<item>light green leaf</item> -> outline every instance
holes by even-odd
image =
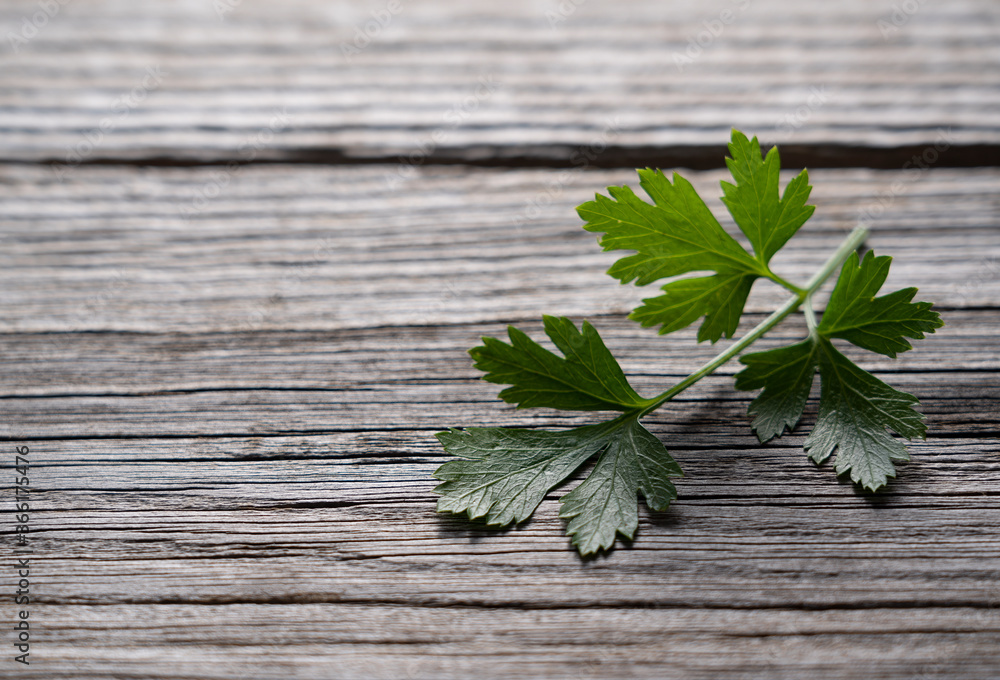
[[[664,284],[663,303],[657,306],[647,301],[647,307],[632,316],[646,325],[662,324],[665,333],[688,325],[701,316],[708,316],[698,338],[715,340],[734,334],[750,286],[757,277],[770,274],[766,266],[757,261],[724,230],[688,181],[674,173],[672,184],[660,170],[638,170],[642,187],[652,200],[651,204],[639,198],[627,187],[609,187],[610,197],[597,195],[595,200],[579,206],[578,213],[586,221],[585,230],[604,233],[599,241],[605,250],[634,250],[635,254],[623,257],[610,268],[609,274],[625,283],[635,281],[638,286],[662,279],[699,271],[714,272],[720,276],[710,284],[703,280],[684,279]]]
[[[725,160],[736,184],[723,181],[724,202],[737,224],[753,245],[758,260],[766,264],[812,215],[816,207],[805,204],[811,192],[807,173],[805,169],[787,185],[783,197],[779,198],[780,157],[777,147],[772,148],[764,159],[756,136],[751,141],[741,132],[734,130],[729,148],[732,157]]]

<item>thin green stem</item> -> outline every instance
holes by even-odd
[[[803,302],[803,311],[807,325],[808,331],[811,338],[816,338],[818,334],[818,325],[814,309],[812,303],[812,293],[806,296]]]
[[[811,297],[843,263],[866,239],[869,232],[865,227],[856,227],[818,271],[814,275],[803,289],[745,335],[699,369],[677,384],[651,400],[639,413],[637,417],[642,417],[655,410],[732,359],[795,311],[806,301],[810,302],[807,315],[812,312]],[[815,324],[815,315],[813,314],[811,323]]]
[[[651,412],[703,378],[712,373],[737,355],[798,308],[803,298],[797,295],[790,299],[763,321],[721,353],[683,380],[653,399],[651,404],[645,407],[641,412],[640,417]]]
[[[843,263],[855,250],[862,245],[869,235],[869,229],[859,226],[853,230],[809,281],[805,287],[808,294],[814,294],[823,284]]]
[[[794,293],[800,295],[805,293],[805,289],[798,286],[771,272],[768,278],[781,286]]]

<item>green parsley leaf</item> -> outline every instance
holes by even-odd
[[[820,406],[816,424],[804,444],[814,462],[821,463],[837,451],[836,473],[850,472],[852,480],[873,491],[885,485],[896,474],[892,462],[910,460],[905,446],[888,434],[889,429],[906,438],[925,437],[926,428],[921,414],[911,407],[919,402],[915,396],[896,390],[854,364],[831,344],[830,337],[845,338],[864,348],[890,355],[912,348],[902,337],[921,338],[943,324],[928,302],[909,303],[917,290],[910,288],[874,298],[888,274],[891,257],[876,257],[870,251],[860,263],[856,252],[845,263],[822,321],[806,341],[768,351],[744,355],[740,360],[747,367],[736,376],[736,390],[763,389],[747,410],[754,417],[752,425],[762,443],[795,427],[801,416],[818,368],[821,378]]]
[[[475,362],[475,367],[485,372],[484,380],[495,383],[513,385],[499,394],[504,401],[517,404],[519,408],[546,407],[567,410],[610,410],[625,411],[644,408],[649,402],[638,395],[628,382],[620,367],[594,327],[585,320],[581,333],[569,318],[545,316],[544,321],[545,332],[566,357],[560,357],[539,345],[523,332],[513,327],[508,328],[509,344],[490,337],[483,337],[483,345],[469,351]]]
[[[465,513],[471,518],[485,517],[487,524],[502,525],[523,521],[534,511],[547,493],[563,482],[589,458],[603,450],[597,464],[586,480],[563,498],[560,516],[570,519],[567,531],[582,556],[612,546],[618,533],[631,540],[638,525],[637,495],[640,491],[653,510],[664,510],[678,494],[668,477],[682,475],[681,469],[656,437],[638,423],[636,415],[632,413],[604,423],[559,432],[500,428],[477,428],[439,433],[438,438],[449,453],[467,459],[447,462],[433,474],[445,482],[434,489],[443,496],[438,501],[438,511]]]
[[[632,540],[638,527],[638,496],[653,510],[664,510],[678,494],[670,478],[683,473],[661,442],[638,421],[737,356],[803,304],[810,335],[800,343],[741,356],[744,369],[735,377],[738,390],[761,390],[747,409],[761,443],[798,426],[818,372],[820,381],[818,420],[803,444],[811,459],[820,464],[835,455],[835,469],[869,490],[879,490],[896,472],[893,463],[910,459],[905,446],[892,433],[907,439],[925,436],[926,429],[915,396],[896,390],[856,365],[832,344],[835,338],[890,357],[912,348],[908,339],[921,339],[943,324],[928,302],[912,302],[916,289],[910,288],[875,297],[887,278],[891,259],[868,253],[862,261],[855,252],[869,234],[865,228],[857,227],[802,288],[772,273],[769,261],[812,214],[808,174],[804,169],[779,193],[780,158],[776,148],[762,156],[759,142],[734,129],[726,161],[735,183],[722,182],[723,202],[753,249],[753,255],[725,231],[688,181],[676,174],[669,180],[660,170],[638,170],[648,202],[626,187],[616,187],[577,208],[587,230],[600,233],[604,250],[630,250],[608,272],[623,283],[644,285],[667,278],[660,296],[646,299],[630,316],[645,326],[659,325],[661,334],[684,328],[704,317],[697,339],[716,341],[735,332],[753,283],[767,277],[794,293],[785,303],[717,356],[657,396],[646,400],[635,391],[594,327],[585,321],[580,329],[567,317],[544,317],[545,332],[562,355],[547,350],[515,327],[508,328],[508,342],[487,337],[469,353],[487,381],[507,385],[499,395],[519,408],[542,407],[581,411],[604,410],[622,412],[611,421],[562,431],[495,428],[452,430],[436,434],[445,450],[457,458],[438,467],[438,510],[482,518],[490,525],[506,525],[526,520],[548,494],[596,457],[596,463],[585,480],[561,499],[560,517],[567,520],[567,533],[582,556],[611,548],[619,536]],[[814,296],[839,267],[841,273],[819,324],[811,304]]]
[[[725,272],[711,276],[682,279],[663,286],[664,295],[643,300],[645,304],[634,311],[629,317],[646,327],[661,324],[660,333],[664,334],[685,328],[704,315],[705,320],[699,330],[698,341],[708,339],[714,342],[724,335],[730,336],[736,329],[748,296],[756,276],[743,273]]]
[[[793,430],[801,417],[812,387],[818,362],[816,354],[817,345],[811,338],[801,342],[772,350],[743,355],[739,360],[747,367],[736,375],[735,389],[748,391],[762,389],[761,393],[749,406],[748,415],[754,416],[751,426],[763,444],[788,430]]]
[[[723,182],[724,202],[739,226],[753,244],[757,257],[751,255],[722,227],[688,181],[674,173],[672,184],[660,170],[639,170],[640,184],[654,203],[642,200],[627,187],[609,187],[611,198],[598,194],[594,200],[577,208],[587,230],[604,233],[599,241],[605,250],[625,249],[637,252],[616,262],[608,273],[624,283],[633,281],[642,286],[660,279],[701,271],[716,272],[710,276],[674,280],[662,286],[663,296],[648,299],[630,316],[644,326],[660,325],[661,335],[683,328],[704,316],[697,340],[714,342],[735,332],[754,280],[761,277],[778,279],[767,266],[771,258],[811,215],[815,207],[805,205],[811,190],[805,170],[789,183],[782,198],[779,193],[780,156],[774,148],[762,159],[759,143],[734,130],[727,164],[737,184]]]
[[[683,475],[682,471],[659,440],[641,425],[635,417],[623,421],[587,479],[562,499],[561,517],[570,519],[567,531],[582,556],[613,546],[617,533],[631,540],[638,526],[636,494],[641,492],[651,510],[662,511],[677,497],[677,492],[669,477]]]
[[[668,294],[658,308],[638,309],[633,317],[644,325],[662,324],[664,333],[679,328],[678,316],[693,320],[703,315],[707,317],[699,331],[699,341],[709,339],[715,342],[723,335],[731,336],[735,331],[734,314],[720,308],[720,303],[736,308],[735,321],[739,320],[749,289],[747,283],[766,272],[757,261],[724,230],[689,182],[675,173],[672,184],[660,170],[638,170],[641,185],[654,203],[643,202],[629,187],[609,187],[610,198],[598,194],[594,201],[579,206],[578,211],[588,231],[603,232],[600,242],[605,251],[619,249],[636,250],[636,254],[622,258],[607,273],[625,283],[635,280],[637,285],[644,285],[660,279],[698,271],[715,271],[719,277],[706,277],[693,286],[683,280],[666,284],[662,289]]]
[[[818,368],[821,378],[820,409],[816,424],[803,445],[816,464],[825,461],[837,449],[835,470],[838,474],[850,472],[852,480],[873,491],[885,485],[896,474],[891,461],[909,461],[905,446],[888,434],[887,427],[907,438],[924,437],[926,429],[921,414],[911,407],[919,402],[913,395],[898,391],[857,366],[837,350],[828,339],[818,336],[793,345],[740,357],[747,368],[737,374],[736,390],[764,389],[751,404],[748,413],[755,416],[752,425],[762,443],[795,427],[801,416]]]
[[[446,462],[433,475],[444,482],[433,490],[442,495],[437,506],[439,512],[467,513],[470,519],[485,517],[487,524],[502,526],[527,519],[549,491],[560,484],[588,459],[606,445],[609,432],[614,429],[608,422],[560,432],[498,428],[473,428],[463,431],[454,430],[438,433],[437,437],[448,453],[467,459]]]
[[[805,448],[816,463],[822,463],[837,449],[835,471],[839,474],[850,472],[851,480],[874,492],[889,482],[887,478],[897,476],[891,461],[908,461],[909,456],[904,445],[888,434],[886,427],[908,439],[925,437],[926,428],[921,414],[911,407],[919,402],[913,395],[896,390],[857,366],[835,349],[824,337],[818,341],[821,382],[820,410],[815,427],[805,441]]]
[[[931,310],[932,304],[927,302],[910,302],[918,289],[912,287],[895,291],[879,298],[874,298],[888,276],[892,258],[887,256],[876,257],[870,250],[860,263],[857,253],[853,254],[843,266],[838,282],[824,313],[818,329],[823,337],[844,339],[860,347],[894,358],[898,352],[908,351],[913,346],[903,338],[921,339],[943,325],[939,315]]]
[[[751,242],[759,261],[766,264],[813,214],[815,206],[805,204],[811,192],[807,173],[805,169],[787,185],[783,197],[779,198],[779,182],[780,156],[777,147],[772,148],[763,160],[756,136],[752,140],[735,130],[729,147],[732,157],[726,159],[726,163],[737,184],[722,182],[724,194],[723,201],[739,227]]]

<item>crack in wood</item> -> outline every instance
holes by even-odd
[[[581,165],[578,157],[579,145],[554,144],[550,145],[472,145],[465,147],[440,147],[424,156],[422,166],[444,166],[457,165],[486,168],[629,169],[639,167],[684,168],[692,170],[725,169],[726,145],[655,146],[645,145],[610,145],[594,158]],[[909,167],[927,151],[928,145],[873,146],[832,143],[811,144],[779,144],[783,167],[896,169]],[[399,164],[399,154],[334,147],[309,146],[261,149],[252,164],[322,165],[334,166]],[[81,160],[78,165],[95,166],[160,167],[184,168],[222,166],[245,162],[221,149],[171,149],[169,154],[150,152],[133,155],[93,155]],[[1000,167],[1000,144],[953,144],[936,155],[935,168]],[[35,165],[49,165],[61,162],[60,158],[47,157],[29,161],[17,158],[0,158],[0,163]]]

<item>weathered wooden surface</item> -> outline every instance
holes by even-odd
[[[921,283],[924,297],[940,301],[948,326],[895,362],[867,356],[865,366],[920,397],[931,428],[886,494],[869,499],[804,457],[799,433],[762,448],[750,434],[744,413],[749,397],[730,390],[732,365],[647,420],[687,470],[677,503],[666,513],[643,515],[634,545],[584,562],[567,545],[555,495],[523,526],[500,532],[434,513],[432,471],[445,459],[432,432],[452,425],[564,426],[593,416],[512,410],[472,370],[464,350],[510,320],[536,331],[543,311],[592,317],[640,390],[652,391],[697,366],[714,352],[685,333],[666,339],[620,318],[637,293],[602,276],[609,260],[577,226],[571,206],[605,183],[628,181],[629,172],[575,173],[552,204],[511,237],[504,219],[546,171],[426,169],[386,202],[375,197],[383,168],[249,168],[197,218],[183,219],[166,207],[213,171],[80,168],[65,182],[47,182],[43,168],[2,168],[5,246],[2,356],[4,439],[31,445],[37,494],[33,542],[38,582],[38,677],[485,677],[992,678],[1000,661],[1000,451],[996,445],[1000,407],[996,251],[1000,248],[996,170],[934,170],[907,185],[875,223],[871,246],[898,256],[895,284]],[[815,172],[817,213],[784,264],[797,277],[819,262],[867,200],[901,173],[832,170]],[[247,323],[246,309],[279,298],[281,312]],[[777,330],[765,343],[787,342],[803,331],[795,323]],[[712,171],[693,177],[711,196],[721,174]],[[758,312],[781,297],[765,292],[753,302]]]
[[[219,168],[169,169],[77,168],[59,183],[46,168],[0,165],[0,198],[4,206],[6,239],[0,261],[0,318],[6,330],[232,331],[266,329],[338,330],[343,328],[531,320],[556,310],[563,315],[625,314],[650,292],[622,285],[602,274],[617,257],[595,246],[596,236],[580,229],[574,207],[608,185],[634,182],[635,171],[488,171],[463,168],[423,168],[412,179],[390,189],[385,180],[395,166],[347,167],[248,166],[221,186]],[[870,247],[896,256],[890,283],[919,286],[928,297],[945,306],[982,306],[1000,298],[1000,245],[996,217],[1000,170],[931,169],[926,171],[819,170],[812,173],[817,214],[804,228],[810,237],[791,242],[775,264],[791,279],[806,280],[864,214],[872,214]],[[724,171],[690,174],[724,224],[732,223],[718,199]],[[748,308],[766,312],[784,300],[784,292],[761,285]],[[207,187],[218,187],[218,194],[201,202]]]
[[[0,54],[0,467],[11,476],[15,445],[31,447],[32,665],[15,664],[6,632],[0,678],[470,678],[982,679],[1000,678],[1000,224],[998,4],[922,2],[884,37],[877,23],[903,3],[584,2],[562,16],[556,2],[407,2],[369,46],[347,62],[340,45],[387,3],[235,1],[163,3],[72,0],[15,53],[7,33]],[[761,447],[746,425],[750,395],[733,391],[731,364],[644,421],[685,467],[677,502],[664,514],[641,510],[637,539],[605,556],[581,561],[568,544],[554,493],[528,522],[502,532],[434,511],[433,472],[446,458],[432,434],[449,426],[559,427],[595,421],[596,415],[513,410],[472,370],[466,349],[513,322],[537,335],[544,312],[592,319],[640,392],[652,394],[715,355],[688,331],[663,338],[622,318],[646,292],[603,275],[612,261],[580,227],[572,208],[609,184],[631,183],[644,154],[684,166],[719,165],[730,125],[784,144],[813,168],[855,162],[860,167],[813,170],[815,216],[776,262],[789,279],[805,280],[860,218],[871,222],[870,248],[895,257],[890,285],[917,285],[948,324],[897,361],[856,353],[863,367],[919,397],[930,428],[886,492],[871,498],[805,458],[801,430]],[[677,70],[673,56],[727,7],[738,15],[693,63]],[[500,85],[453,127],[444,118],[490,74]],[[718,198],[723,171],[686,172],[730,230]],[[167,74],[119,119],[114,102],[142,82],[148,66]],[[784,297],[761,283],[750,300],[747,328]],[[0,26],[13,31],[41,5],[17,1],[0,6]],[[115,121],[78,165],[65,156],[109,115]],[[440,167],[460,159],[481,165],[570,164],[571,169]],[[802,336],[793,320],[760,342],[771,347]],[[944,152],[924,171],[902,164],[937,144]],[[398,162],[437,130],[444,134],[424,156]],[[10,632],[18,609],[4,596],[0,614]],[[16,564],[6,551],[2,579],[11,592]],[[9,547],[13,494],[2,500]],[[147,167],[204,161],[209,167]]]
[[[904,12],[896,0],[796,3],[785,0],[720,0],[697,2],[566,0],[510,0],[500,3],[398,0],[391,15],[388,2],[225,0],[138,4],[124,0],[72,0],[25,44],[7,42],[0,54],[1,159],[70,161],[79,144],[82,160],[161,157],[172,159],[293,158],[366,158],[425,152],[469,160],[523,155],[567,160],[577,146],[601,142],[630,147],[713,146],[713,162],[731,127],[754,131],[768,142],[873,146],[924,145],[939,141],[942,131],[957,145],[1000,144],[1000,8],[994,0],[912,1]],[[21,0],[0,6],[0,24],[15,33],[39,5]],[[85,134],[96,129],[102,134],[94,148],[87,148]],[[374,28],[372,12],[381,13],[386,28]],[[364,48],[345,56],[356,40]]]

